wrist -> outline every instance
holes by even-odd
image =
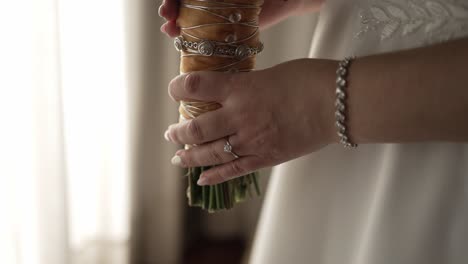
[[[356,147],[355,137],[350,129],[349,122],[350,118],[348,108],[348,101],[349,93],[353,94],[353,92],[348,90],[349,82],[348,77],[351,73],[350,70],[353,58],[347,58],[341,61],[324,61],[324,70],[321,74],[317,74],[320,78],[315,77],[320,80],[319,87],[322,92],[319,110],[320,126],[327,144],[338,143],[343,144],[344,147],[351,148]]]
[[[305,77],[306,75],[305,86],[306,95],[301,98],[306,101],[308,117],[310,128],[314,132],[310,134],[315,137],[319,136],[320,142],[324,145],[326,145],[339,142],[339,138],[337,135],[335,124],[335,103],[336,95],[335,91],[336,87],[336,72],[339,62],[334,60],[312,59],[305,59],[306,64],[304,68],[303,66]],[[317,141],[317,138],[310,138],[312,142]]]
[[[325,69],[323,73],[323,78],[320,78],[321,81],[319,85],[322,92],[321,98],[322,98],[320,106],[321,111],[319,116],[322,129],[324,132],[325,139],[327,144],[339,143],[340,139],[337,133],[337,129],[335,124],[336,120],[335,115],[336,108],[335,104],[336,98],[336,71],[338,67],[339,61],[329,60],[325,62]]]

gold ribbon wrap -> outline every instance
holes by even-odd
[[[230,47],[234,49],[240,46],[255,48],[264,47],[259,40],[258,20],[263,0],[181,0],[178,18],[176,22],[181,29],[181,35],[179,39],[179,47],[175,44],[181,54],[180,74],[196,71],[237,71],[244,72],[253,70],[255,65],[255,54],[249,53],[245,56],[219,56],[215,53],[211,55],[197,53],[197,48],[180,47],[183,42],[190,43],[200,43],[206,40],[221,47]],[[188,173],[189,179],[189,186],[187,192],[190,206],[199,206],[210,211],[215,211],[221,209],[229,209],[237,202],[244,200],[239,192],[239,188],[250,191],[249,185],[254,184],[258,194],[259,192],[256,177],[256,172],[220,185],[203,187],[196,185],[196,181],[203,170],[209,169],[209,167],[203,168],[190,168]],[[204,113],[218,109],[222,106],[216,102],[182,101],[179,108],[180,117],[179,122],[194,118]],[[192,147],[187,145],[186,149]]]

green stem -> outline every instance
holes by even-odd
[[[188,179],[187,195],[190,206],[197,206],[210,212],[215,212],[220,210],[233,208],[236,203],[242,202],[247,199],[247,191],[250,195],[248,196],[252,197],[251,188],[255,188],[257,195],[261,194],[257,178],[258,174],[257,172],[253,173],[213,186],[199,186],[197,182],[202,172],[211,168],[210,166],[204,167],[189,168],[187,173]]]
[[[209,202],[208,211],[210,212],[214,212],[215,206],[215,196],[214,198],[215,194],[214,189],[216,187],[212,186],[207,187],[209,188]]]
[[[253,180],[256,192],[258,196],[261,195],[260,187],[258,182],[258,178],[259,174],[258,172],[253,173],[255,174],[253,178]]]
[[[212,209],[217,210],[221,209],[221,202],[220,198],[219,185],[214,185],[215,197],[215,208]]]

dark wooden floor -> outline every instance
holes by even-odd
[[[240,264],[244,254],[245,250],[245,243],[241,240],[214,241],[212,240],[201,240],[192,244],[191,248],[188,248],[185,253],[183,264]]]

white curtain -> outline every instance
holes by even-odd
[[[128,171],[128,129],[124,36],[123,1],[107,0],[93,1],[49,0],[3,1],[0,10],[0,23],[2,28],[0,102],[1,127],[0,148],[1,161],[0,168],[0,263],[42,263],[53,264],[76,263],[124,263],[126,259],[126,246],[129,240]]]
[[[9,2],[3,1],[0,10],[0,26],[2,35],[0,53],[1,77],[0,116],[1,123],[0,150],[1,159],[0,168],[0,263],[65,263],[68,258],[67,249],[67,220],[65,208],[65,175],[63,140],[63,131],[60,125],[62,118],[60,110],[61,106],[59,89],[60,85],[56,5],[51,1],[13,1]]]
[[[169,124],[177,121],[177,105],[167,97],[167,84],[178,72],[179,60],[170,40],[158,32],[163,20],[156,15],[159,1],[145,0],[21,0],[7,1],[0,1],[0,247],[0,264],[59,264],[180,263],[187,240],[184,234],[184,226],[193,219],[186,219],[185,181],[182,170],[173,167],[169,162],[177,147],[164,142],[162,134]],[[263,55],[259,56],[259,68],[269,67],[284,60],[306,56],[315,19],[311,16],[293,19],[264,33],[262,37],[266,45]],[[207,237],[243,236],[249,238],[253,235],[262,200],[254,200],[229,213],[214,215],[203,214],[197,221]],[[298,32],[298,26],[306,29]]]

